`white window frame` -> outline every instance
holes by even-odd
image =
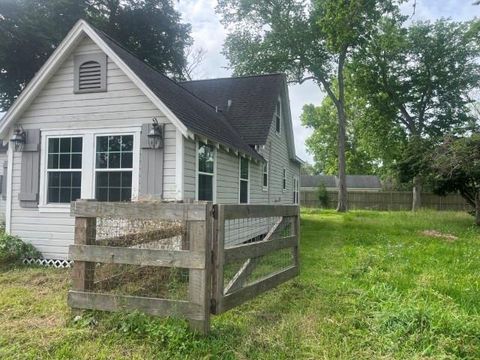
[[[70,203],[48,203],[47,198],[48,183],[47,178],[48,150],[47,146],[49,138],[71,137],[82,137],[81,199],[95,199],[95,182],[96,136],[103,136],[134,135],[134,141],[132,179],[132,200],[138,200],[140,161],[140,139],[141,127],[119,128],[121,129],[101,128],[84,129],[68,130],[41,130],[40,188],[38,212],[62,212],[66,213],[70,212]]]
[[[287,169],[285,168],[283,168],[282,173],[282,190],[284,193],[287,189]]]
[[[277,136],[280,136],[281,135],[282,125],[282,102],[280,97],[279,97],[275,105],[274,118],[275,122],[274,124],[275,128],[275,132]],[[277,132],[277,118],[279,123],[279,128]],[[277,109],[278,107],[278,111],[277,113]]]
[[[43,156],[45,156],[45,171],[43,175],[42,173],[42,178],[44,178],[45,186],[44,199],[44,203],[50,207],[55,208],[59,207],[59,208],[63,207],[66,203],[48,203],[48,176],[49,172],[80,172],[81,176],[81,195],[82,197],[83,180],[84,182],[83,170],[84,158],[83,160],[84,152],[84,135],[68,135],[52,136],[46,136],[45,144],[41,143],[41,151],[45,153]],[[63,169],[48,169],[48,139],[53,138],[59,139],[64,138],[82,138],[82,167],[73,169],[69,168]]]
[[[249,204],[250,202],[250,160],[246,158],[243,159],[247,160],[247,166],[248,178],[246,179],[242,178],[241,175],[241,162],[243,157],[239,156],[238,159],[239,159],[238,164],[239,162],[239,182],[238,203],[241,204]],[[245,203],[241,203],[241,182],[246,180],[247,184],[247,202]]]
[[[261,178],[262,183],[262,187],[263,191],[267,191],[268,190],[269,180],[270,180],[269,173],[269,162],[267,159],[264,164],[262,166],[262,180]],[[267,183],[265,186],[264,180],[265,174],[267,177]],[[266,172],[265,170],[266,168]]]
[[[199,175],[206,175],[213,176],[212,185],[213,189],[212,190],[213,194],[212,195],[212,202],[216,204],[217,192],[217,148],[213,144],[203,141],[195,140],[195,154],[196,158],[195,163],[195,200],[198,201],[199,191]],[[213,153],[214,161],[213,174],[209,173],[201,172],[199,170],[199,155],[198,157],[199,149],[199,144],[202,143],[213,147]]]

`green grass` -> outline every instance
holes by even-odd
[[[113,314],[87,313],[79,322],[73,322],[65,301],[69,284],[67,271],[49,269],[21,268],[0,270],[0,359],[32,358],[101,359],[163,359],[216,359],[456,359],[480,359],[480,230],[473,226],[473,217],[460,213],[419,212],[415,214],[357,211],[342,215],[331,212],[305,212],[302,217],[301,270],[300,277],[246,304],[213,319],[212,334],[205,338],[190,334],[184,322],[176,320],[163,321],[138,314]],[[458,237],[454,239],[423,235],[429,230]]]

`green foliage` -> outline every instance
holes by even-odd
[[[474,134],[469,137],[457,138],[451,137],[447,137],[442,144],[435,149],[432,153],[430,166],[433,174],[434,187],[434,191],[441,195],[454,192],[459,192],[462,196],[476,211],[477,215],[476,222],[480,226],[480,134]]]
[[[109,0],[5,0],[0,2],[0,85],[0,110],[6,110],[50,55],[76,21],[80,18],[84,18],[122,44],[130,51],[156,69],[182,79],[186,63],[185,50],[191,44],[190,25],[183,23],[171,0],[129,0],[123,1]]]
[[[320,204],[323,208],[327,208],[329,204],[329,198],[327,189],[324,183],[320,183],[317,190],[318,199]]]
[[[0,264],[17,263],[21,261],[25,258],[42,258],[41,254],[37,251],[33,245],[25,243],[17,237],[2,233],[0,236]]]

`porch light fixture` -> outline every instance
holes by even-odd
[[[159,149],[163,147],[163,130],[161,126],[158,122],[157,118],[153,118],[153,123],[151,128],[147,136],[150,148],[155,149]]]
[[[22,127],[18,127],[14,130],[14,134],[10,140],[14,145],[14,148],[16,152],[22,151],[24,146],[26,142],[26,134],[23,128]]]

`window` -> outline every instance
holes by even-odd
[[[249,201],[249,163],[248,159],[241,157],[240,158],[240,177],[239,175],[240,181],[240,203],[248,203]]]
[[[293,177],[293,202],[294,204],[298,204],[299,202],[299,180],[297,176]]]
[[[284,192],[286,189],[286,180],[287,174],[286,176],[287,172],[285,168],[283,170],[282,187]]]
[[[275,125],[276,133],[279,134],[280,134],[281,130],[281,103],[280,98],[277,102],[275,110]]]
[[[265,162],[263,165],[263,189],[266,190],[268,189],[268,162]]]
[[[96,136],[96,143],[95,180],[95,198],[99,201],[109,201],[113,202],[120,201],[130,201],[132,196],[133,147],[133,135],[118,135],[116,136]]]
[[[213,146],[205,144],[200,142],[198,145],[198,176],[197,193],[197,197],[199,201],[214,201],[214,181],[215,159],[215,150]]]
[[[102,92],[107,90],[106,85],[107,58],[105,54],[101,53],[97,54],[78,55],[74,59],[74,93]]]
[[[54,137],[48,138],[47,161],[47,203],[68,203],[81,197],[81,179],[82,157],[82,137]]]

